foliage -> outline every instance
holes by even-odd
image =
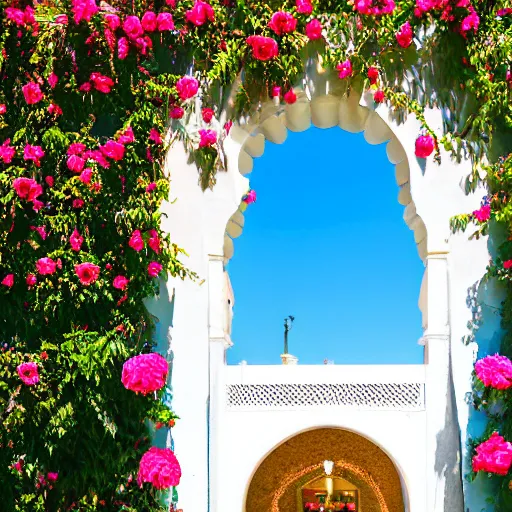
[[[476,164],[467,189],[479,182],[485,155],[492,161],[511,149],[512,112],[510,99],[512,40],[512,13],[504,1],[470,0],[400,0],[316,1],[168,0],[98,3],[94,0],[16,1],[0,6],[0,295],[2,352],[0,356],[0,473],[6,510],[161,510],[154,489],[133,485],[142,449],[148,446],[147,418],[163,426],[173,424],[176,415],[155,397],[135,395],[121,386],[121,367],[126,358],[151,350],[152,319],[144,306],[144,299],[159,292],[154,278],[160,271],[184,278],[191,275],[178,260],[182,250],[160,231],[160,204],[168,195],[168,183],[163,174],[163,156],[169,144],[181,139],[201,170],[200,183],[205,188],[214,184],[215,172],[226,167],[222,146],[233,120],[252,113],[272,95],[294,103],[294,94],[284,95],[304,77],[307,59],[316,59],[330,74],[338,73],[341,90],[371,88],[377,101],[389,101],[398,117],[413,113],[423,125],[422,147],[416,154],[426,157],[441,144],[457,157],[470,152]],[[488,174],[494,220],[509,225],[510,159]],[[424,107],[438,106],[444,114],[444,132],[438,135],[425,122]],[[37,363],[39,383],[24,385],[16,369],[22,362]],[[466,227],[471,217],[454,219],[454,228]],[[502,258],[512,258],[509,242],[502,247]],[[214,109],[214,117],[204,111],[200,120],[197,106]],[[503,323],[509,329],[512,319],[507,319],[507,299]],[[168,145],[161,138],[170,126]],[[503,351],[512,350],[506,339]],[[488,223],[479,224],[483,235]]]

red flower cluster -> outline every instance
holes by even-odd
[[[380,15],[391,14],[395,10],[396,6],[394,0],[356,0],[354,5],[354,9],[360,13],[365,15],[382,16]]]
[[[181,476],[181,469],[179,463],[171,449],[166,448],[164,449],[152,446],[141,458],[137,480],[138,484],[141,485],[145,482],[151,483],[154,488],[161,490],[176,486],[179,484]]]
[[[480,444],[476,449],[476,454],[473,458],[472,465],[474,472],[483,471],[500,475],[507,475],[512,465],[512,443],[508,442],[495,431],[488,440]]]
[[[252,47],[252,53],[254,58],[261,61],[265,61],[270,60],[278,56],[279,52],[277,42],[273,38],[255,35],[256,36],[249,36],[246,40],[247,44]]]
[[[285,34],[293,32],[296,29],[297,21],[292,14],[282,11],[278,11],[272,15],[271,19],[268,26],[276,35],[281,36]]]
[[[157,391],[162,388],[165,384],[168,372],[168,363],[161,355],[154,353],[137,355],[129,359],[124,363],[121,378],[124,387],[137,393],[141,393],[145,395]]]
[[[202,26],[208,21],[212,22],[215,21],[215,14],[213,9],[210,4],[201,0],[196,0],[192,9],[185,12],[185,20],[197,26]]]

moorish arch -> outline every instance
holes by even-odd
[[[405,491],[402,487],[401,478],[394,463],[384,451],[370,440],[354,432],[338,428],[319,428],[297,434],[279,445],[266,456],[255,471],[248,487],[245,504],[245,512],[256,512],[264,510],[271,512],[300,512],[303,497],[301,491],[308,483],[325,477],[338,478],[348,481],[357,492],[358,510],[362,512],[404,512],[404,495]],[[327,476],[324,467],[324,461],[333,461],[332,471]]]

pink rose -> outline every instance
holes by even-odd
[[[512,258],[511,260],[507,260],[503,262],[503,267],[504,269],[508,269],[512,268]]]
[[[26,143],[24,150],[24,160],[29,161],[29,160],[33,161],[38,168],[40,165],[40,158],[44,157],[45,153],[40,146],[34,146]]]
[[[156,21],[157,21],[157,29],[162,32],[163,31],[170,31],[175,29],[175,27],[171,13],[163,12],[158,14]]]
[[[48,82],[49,84],[52,89],[57,85],[58,81],[58,76],[54,73],[52,72],[48,77]]]
[[[190,22],[196,26],[200,26],[209,21],[214,21],[215,19],[214,11],[210,4],[201,0],[196,0],[192,9],[185,12],[185,17],[186,21]]]
[[[72,11],[74,15],[74,20],[77,25],[83,20],[89,22],[93,15],[97,13],[99,9],[94,0],[72,0]]]
[[[30,226],[30,229],[37,232],[44,241],[47,237],[47,234],[44,226]]]
[[[54,178],[51,176],[46,176],[45,179],[46,184],[50,187],[50,188],[54,186]]]
[[[141,25],[144,31],[147,32],[153,32],[156,30],[157,26],[157,17],[155,13],[151,11],[146,11],[142,17],[141,21]]]
[[[113,31],[117,30],[120,26],[121,25],[119,16],[115,14],[110,14],[110,13],[105,15],[105,21],[108,27],[111,31]]]
[[[284,95],[284,101],[288,104],[293,104],[297,101],[297,97],[293,89],[289,89]]]
[[[83,153],[86,149],[86,146],[82,143],[72,143],[69,147],[67,151],[67,155],[79,155]]]
[[[199,147],[201,148],[205,147],[209,147],[213,145],[217,142],[217,135],[215,131],[211,130],[207,130],[201,129],[200,131],[199,129],[200,140]]]
[[[47,473],[47,478],[48,482],[53,483],[57,481],[58,477],[58,472],[51,472]]]
[[[339,77],[340,79],[344,79],[351,76],[352,74],[352,66],[351,61],[348,59],[343,62],[337,65],[336,68],[339,72]]]
[[[68,23],[68,16],[65,14],[60,14],[62,15],[58,15],[55,19],[55,23],[59,25],[67,25]]]
[[[70,244],[73,251],[79,252],[81,248],[82,242],[83,244],[84,239],[79,233],[76,228],[75,228],[69,239]]]
[[[119,143],[124,145],[125,144],[133,143],[135,140],[133,129],[129,125],[122,133],[118,139]]]
[[[81,173],[79,177],[79,180],[85,184],[89,184],[92,178],[93,172],[94,171],[90,168],[85,168]]]
[[[121,60],[125,60],[128,55],[130,46],[127,38],[121,37],[118,41],[118,58]]]
[[[420,136],[416,139],[415,146],[415,155],[419,158],[426,158],[431,155],[434,150],[435,145],[434,140],[430,134]]]
[[[120,290],[125,290],[129,282],[129,279],[123,276],[119,275],[114,278],[113,283],[113,287]]]
[[[512,465],[512,443],[508,442],[495,431],[488,440],[476,447],[476,454],[473,458],[472,465],[474,472],[484,471],[504,476],[507,475]]]
[[[145,482],[151,483],[155,489],[167,489],[179,484],[181,476],[181,469],[179,463],[174,454],[169,448],[163,449],[153,446],[142,456],[139,467],[137,481],[140,487]]]
[[[83,170],[85,164],[85,160],[79,156],[77,155],[70,155],[67,160],[67,166],[72,172],[79,173]]]
[[[188,76],[184,76],[177,81],[176,85],[176,89],[181,100],[186,100],[195,96],[197,93],[199,86],[198,81],[193,77]]]
[[[22,87],[22,91],[27,104],[35,104],[42,100],[44,96],[40,89],[39,84],[33,82],[29,82],[29,83]]]
[[[25,385],[30,386],[37,384],[39,382],[38,365],[33,362],[28,362],[20,364],[17,368],[17,371],[20,378]]]
[[[461,31],[464,36],[471,30],[475,33],[477,32],[479,27],[480,19],[477,13],[474,11],[467,15],[463,20],[461,24]]]
[[[136,16],[127,16],[123,24],[123,29],[124,31],[130,39],[136,39],[141,36],[142,36],[144,31],[141,24],[140,19]]]
[[[149,231],[149,235],[150,237],[148,241],[148,244],[155,253],[159,254],[161,251],[161,246],[160,248],[161,241],[159,237],[158,232],[153,229]]]
[[[168,373],[168,363],[161,355],[154,353],[137,355],[129,359],[124,363],[123,367],[121,380],[125,388],[144,395],[157,391],[165,385]]]
[[[254,203],[256,200],[256,194],[255,190],[251,190],[244,196],[243,201],[244,203],[249,204]]]
[[[79,264],[75,265],[75,272],[78,277],[82,285],[88,286],[93,283],[98,279],[100,272],[100,267],[89,262]]]
[[[128,245],[133,249],[138,252],[142,250],[144,247],[144,241],[142,237],[141,232],[140,230],[135,230],[132,234],[129,241]]]
[[[0,115],[2,115],[6,113],[7,111],[6,105],[4,104],[0,104]]]
[[[30,289],[33,286],[37,283],[37,279],[36,275],[32,274],[28,274],[26,278],[26,283]]]
[[[214,113],[213,109],[209,108],[203,108],[202,111],[202,118],[205,123],[210,123],[214,115]]]
[[[312,0],[296,0],[296,11],[301,14],[311,15],[313,8],[311,1]]]
[[[379,74],[379,72],[377,68],[372,66],[368,68],[367,75],[369,79],[371,85],[374,85],[377,81]]]
[[[271,20],[268,26],[272,30],[279,36],[292,32],[296,29],[297,21],[292,14],[282,11],[278,11],[272,15]]]
[[[311,40],[316,40],[322,38],[322,28],[323,28],[321,24],[318,19],[314,19],[307,23],[305,28],[306,36]]]
[[[54,273],[56,271],[57,263],[50,258],[47,257],[39,259],[36,263],[36,266],[37,270],[40,275],[50,275]]]
[[[105,145],[99,147],[99,148],[103,155],[117,161],[119,161],[123,159],[125,151],[124,145],[120,143],[113,140],[108,140]]]
[[[483,204],[479,210],[477,210],[473,211],[473,216],[481,223],[486,221],[490,219],[491,208],[489,204]]]
[[[384,91],[380,90],[377,90],[374,95],[374,101],[377,103],[382,103],[385,99],[385,95]]]
[[[10,288],[14,285],[14,274],[11,273],[6,275],[1,282],[2,285],[7,287]]]
[[[155,142],[155,144],[162,144],[163,141],[161,137],[159,132],[154,128],[150,129],[149,140],[151,140]]]
[[[273,86],[271,94],[272,98],[280,98],[281,92],[281,87],[279,86]]]
[[[402,48],[406,48],[410,46],[412,42],[413,38],[413,32],[409,21],[408,21],[402,25],[399,30],[396,34],[396,39],[398,43]]]
[[[5,8],[5,12],[7,20],[11,21],[20,27],[24,26],[25,24],[23,11],[19,9],[11,7]]]
[[[9,164],[12,160],[16,153],[16,151],[15,147],[9,145],[10,143],[10,139],[6,139],[2,145],[0,147],[0,158],[5,164]]]
[[[183,117],[184,113],[184,109],[180,107],[173,107],[169,114],[172,119],[180,119]]]
[[[31,189],[37,185],[34,179],[22,177],[20,178],[16,178],[13,182],[13,187],[20,198],[24,199],[28,198]]]
[[[157,262],[154,262],[154,261],[149,263],[147,270],[149,276],[153,278],[156,278],[159,274],[163,268],[162,265]]]
[[[90,76],[90,80],[97,91],[107,94],[110,93],[111,89],[114,85],[112,79],[99,73],[93,72]]]
[[[73,200],[72,204],[73,208],[78,209],[82,208],[84,204],[84,202],[81,198],[77,198]]]
[[[512,387],[512,362],[508,357],[497,355],[488,356],[478,361],[475,365],[475,371],[478,378],[486,387],[491,387],[500,390],[505,390]]]
[[[23,468],[24,461],[21,457],[13,466],[14,469],[20,473],[22,472]]]
[[[85,82],[79,86],[79,91],[82,92],[90,92],[90,91],[92,88],[92,86],[90,82]]]
[[[254,35],[256,36],[249,36],[246,40],[247,44],[252,47],[252,53],[254,58],[261,61],[265,61],[269,60],[278,56],[279,52],[278,46],[276,41],[272,38],[261,36]]]

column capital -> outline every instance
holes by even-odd
[[[223,344],[225,350],[226,349],[231,348],[233,345],[231,338],[228,334],[223,335],[225,336],[219,337],[210,337],[209,340],[210,344],[215,344],[220,343],[218,344]]]

